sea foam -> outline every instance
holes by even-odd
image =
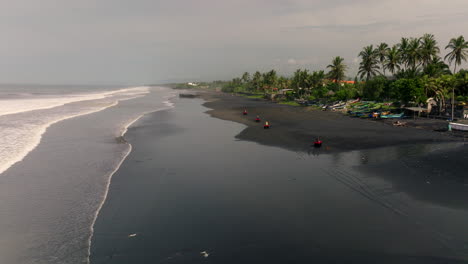
[[[34,149],[40,142],[43,135],[49,126],[60,121],[79,116],[101,111],[109,107],[115,106],[120,100],[126,100],[142,96],[149,93],[149,87],[135,87],[97,93],[63,95],[51,96],[37,98],[31,97],[22,99],[0,100],[0,144],[0,174],[16,163],[24,159],[28,153]]]
[[[113,175],[117,172],[130,153],[132,152],[132,145],[129,143],[127,143],[128,147],[122,158],[116,167],[110,173],[107,179],[105,188],[103,196],[101,201],[98,206],[97,210],[95,212],[92,222],[90,226],[90,234],[88,240],[88,253],[86,261],[90,264],[91,248],[91,242],[94,235],[94,226],[96,222],[100,212],[103,206],[107,199],[108,194]],[[138,116],[134,119],[127,123],[123,128],[120,135],[123,138],[128,131],[129,127],[131,126],[139,120],[144,116],[148,114],[167,109],[174,108],[174,103],[170,99],[174,98],[178,93],[174,92],[164,97],[165,101],[161,102],[165,105],[165,107],[157,108],[143,113]],[[128,236],[133,237],[137,235],[136,233]]]

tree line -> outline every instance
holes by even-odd
[[[346,74],[348,67],[343,58],[339,56],[335,57],[325,70],[311,71],[304,69],[298,69],[289,77],[279,76],[275,70],[262,73],[258,71],[252,74],[245,72],[242,76],[225,83],[222,90],[228,92],[272,93],[282,89],[293,89],[288,94],[288,100],[300,98],[311,100],[323,99],[330,100],[342,100],[359,97],[371,100],[395,100],[407,103],[425,103],[428,97],[432,97],[442,105],[445,105],[449,98],[455,97],[458,101],[468,101],[468,71],[459,69],[462,62],[466,62],[468,58],[468,42],[461,36],[451,39],[445,47],[447,53],[442,59],[439,45],[432,34],[425,34],[421,37],[401,38],[400,42],[390,46],[386,43],[365,46],[358,54],[360,60],[358,74],[353,78],[355,82],[344,82],[345,79],[351,80]]]

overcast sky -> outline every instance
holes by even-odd
[[[435,35],[443,50],[450,38],[463,35],[468,39],[468,0],[73,0],[0,0],[0,83],[142,84],[175,81],[229,79],[247,71],[276,69],[280,74],[288,74],[298,68],[316,70],[325,68],[334,56],[343,56],[349,67],[348,76],[355,76],[357,69],[357,55],[363,46],[383,42],[394,44],[403,36],[420,36],[427,32]]]

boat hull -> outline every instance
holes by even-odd
[[[450,123],[451,129],[456,130],[464,131],[468,131],[468,125],[466,124],[454,123]]]

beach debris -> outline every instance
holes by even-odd
[[[128,236],[129,238],[134,237],[138,236],[137,235],[137,233],[132,233],[134,234],[129,234]]]
[[[180,93],[179,96],[181,98],[195,98],[199,96],[196,94],[188,94]]]
[[[209,257],[210,253],[207,252],[207,251],[204,251],[200,252],[200,255],[206,258]]]
[[[399,121],[395,121],[394,123],[393,121],[393,126],[406,126],[407,123],[405,122]]]

